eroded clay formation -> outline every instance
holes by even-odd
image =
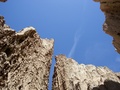
[[[37,33],[36,34],[35,28],[31,27],[24,28],[24,29],[19,32],[16,32],[10,28],[10,27],[5,24],[4,17],[0,16],[0,90],[47,90],[48,86],[49,75],[52,57],[53,51],[53,44],[54,40],[52,38],[51,40],[47,39],[41,39]]]
[[[120,90],[120,81],[119,76],[120,76],[119,72],[118,74],[113,73],[111,70],[106,67],[96,67],[93,65],[89,65],[79,64],[74,60],[70,58],[67,58],[63,55],[59,55],[54,59],[56,59],[56,63],[53,77],[53,86],[52,90]]]
[[[41,39],[37,33],[36,32],[35,28],[31,27],[24,28],[24,29],[18,32],[16,32],[7,25],[5,23],[4,17],[0,15],[0,90],[48,90],[49,76],[51,63],[53,52],[54,40],[52,39]],[[92,65],[90,65],[78,64],[75,60],[68,58],[63,55],[59,55],[55,57],[56,61],[56,63],[54,69],[52,86],[52,90],[120,90],[120,73],[115,73],[106,67],[96,67]],[[119,1],[117,0],[105,0],[95,0],[101,2],[101,7],[102,11],[104,11],[106,16],[106,20],[104,25],[104,29],[106,32],[114,37],[114,44],[118,52],[119,52],[119,39],[119,27],[120,29],[119,22]],[[0,0],[4,2],[6,0]]]
[[[48,90],[48,83],[51,63],[53,51],[53,44],[54,40],[52,38],[51,40],[45,39],[41,39],[33,27],[29,27],[25,28],[19,32],[16,32],[9,27],[9,26],[5,24],[4,17],[0,16],[0,90]],[[81,64],[79,65],[75,60],[68,58],[67,58],[63,55],[59,55],[57,56],[56,57],[56,63],[54,71],[52,87],[52,90],[120,90],[120,74],[118,73],[116,74],[110,70],[106,67],[96,67],[92,65],[87,65]]]
[[[120,0],[95,0],[93,1],[100,2],[100,7],[101,9],[104,13],[106,18],[105,22],[103,26],[103,28],[105,32],[113,37],[113,44],[115,47],[117,52],[120,53]]]

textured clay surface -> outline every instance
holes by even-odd
[[[63,55],[60,55],[56,56],[56,62],[53,78],[53,85],[52,90],[120,90],[120,83],[119,74],[116,75],[116,74],[106,67],[95,67],[94,65],[90,65],[78,64],[75,60],[68,58],[67,58]]]
[[[101,9],[104,13],[106,18],[105,22],[103,26],[103,28],[105,32],[113,37],[113,44],[115,47],[117,52],[120,53],[120,0],[93,0],[99,2],[100,2],[100,7]]]
[[[48,89],[48,85],[49,75],[52,57],[53,51],[53,44],[54,40],[52,38],[51,40],[45,39],[41,39],[33,27],[29,27],[25,28],[19,32],[16,32],[10,28],[10,27],[5,24],[4,17],[0,16],[0,90],[46,90]]]
[[[24,28],[24,29],[19,32],[16,32],[9,27],[9,26],[5,24],[4,16],[0,16],[0,90],[48,90],[48,83],[51,63],[53,51],[53,45],[54,41],[52,38],[51,40],[47,39],[41,39],[37,33],[36,32],[35,28],[31,27]],[[115,73],[106,67],[95,67],[94,65],[90,65],[78,64],[75,60],[68,58],[67,58],[63,55],[59,55],[55,57],[56,61],[56,64],[54,70],[53,81],[52,86],[52,90],[120,90],[120,73]],[[118,53],[120,53],[120,0],[95,0],[93,1],[100,2],[100,7],[101,9],[104,13],[106,18],[105,22],[103,26],[104,31],[112,36],[113,36],[113,44],[115,47]],[[4,2],[8,0],[0,0],[0,2]]]

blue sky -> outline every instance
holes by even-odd
[[[7,24],[17,31],[18,31],[28,26],[32,26],[35,27],[41,38],[54,38],[55,42],[54,49],[54,56],[60,54],[64,54],[69,57],[71,57],[77,61],[78,63],[91,64],[98,66],[106,66],[113,70],[114,72],[120,71],[120,56],[115,50],[115,49],[112,44],[112,37],[104,33],[102,27],[103,22],[104,24],[105,17],[104,15],[99,8],[99,3],[96,3],[91,0],[33,0],[8,0],[8,2],[4,3],[0,3],[0,14],[4,16]],[[53,60],[53,64],[55,64],[54,58]],[[53,66],[52,69],[53,71]]]

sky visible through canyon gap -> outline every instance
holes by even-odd
[[[112,37],[108,35],[103,32],[102,25],[104,22],[105,18],[99,7],[99,3],[96,3],[91,0],[8,0],[8,2],[4,3],[0,3],[0,14],[4,16],[7,24],[17,31],[18,31],[28,26],[32,26],[35,27],[41,38],[54,38],[55,42],[54,49],[54,53],[53,57],[56,55],[60,54],[64,54],[68,57],[70,57],[74,59],[79,63],[90,64],[92,64],[96,66],[106,66],[116,72],[120,71],[120,56],[115,50],[115,49],[112,44]],[[51,71],[53,71],[53,65],[55,64],[55,60],[53,58],[53,63]]]

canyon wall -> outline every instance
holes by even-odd
[[[63,55],[59,55],[54,59],[56,59],[56,63],[53,77],[53,85],[52,90],[120,90],[120,77],[119,79],[120,74],[116,74],[106,67],[96,67],[93,65],[89,65],[79,64],[74,60],[70,58],[67,58]]]
[[[16,32],[9,27],[9,26],[5,24],[4,17],[0,16],[0,90],[46,90],[48,89],[48,85],[50,69],[53,51],[53,44],[54,40],[52,38],[51,40],[47,39],[41,39],[37,33],[36,33],[35,29],[36,28],[30,27],[25,28],[19,32]]]
[[[4,17],[0,15],[0,90],[48,90],[48,83],[52,57],[53,53],[54,40],[52,39],[41,39],[37,33],[36,32],[35,28],[31,27],[29,27],[25,28],[18,32],[16,32],[7,25],[5,23]],[[55,57],[56,61],[56,63],[54,67],[53,79],[52,84],[52,90],[120,90],[120,73],[115,73],[106,67],[96,67],[93,65],[89,65],[79,64],[74,60],[63,55],[59,55]],[[119,9],[120,4],[119,0],[94,0],[101,3],[101,10],[105,13],[106,19],[106,20],[103,26],[105,32],[109,34],[114,37],[113,43],[118,52],[120,53],[120,32],[119,30],[120,26],[119,22],[120,18],[119,14],[120,8]],[[1,2],[5,2],[7,0],[0,0]]]
[[[117,52],[120,53],[120,0],[95,0],[93,1],[100,2],[100,7],[103,12],[104,12],[105,16],[106,19],[104,24],[103,27],[103,28],[105,32],[113,37],[113,44],[116,49]]]

